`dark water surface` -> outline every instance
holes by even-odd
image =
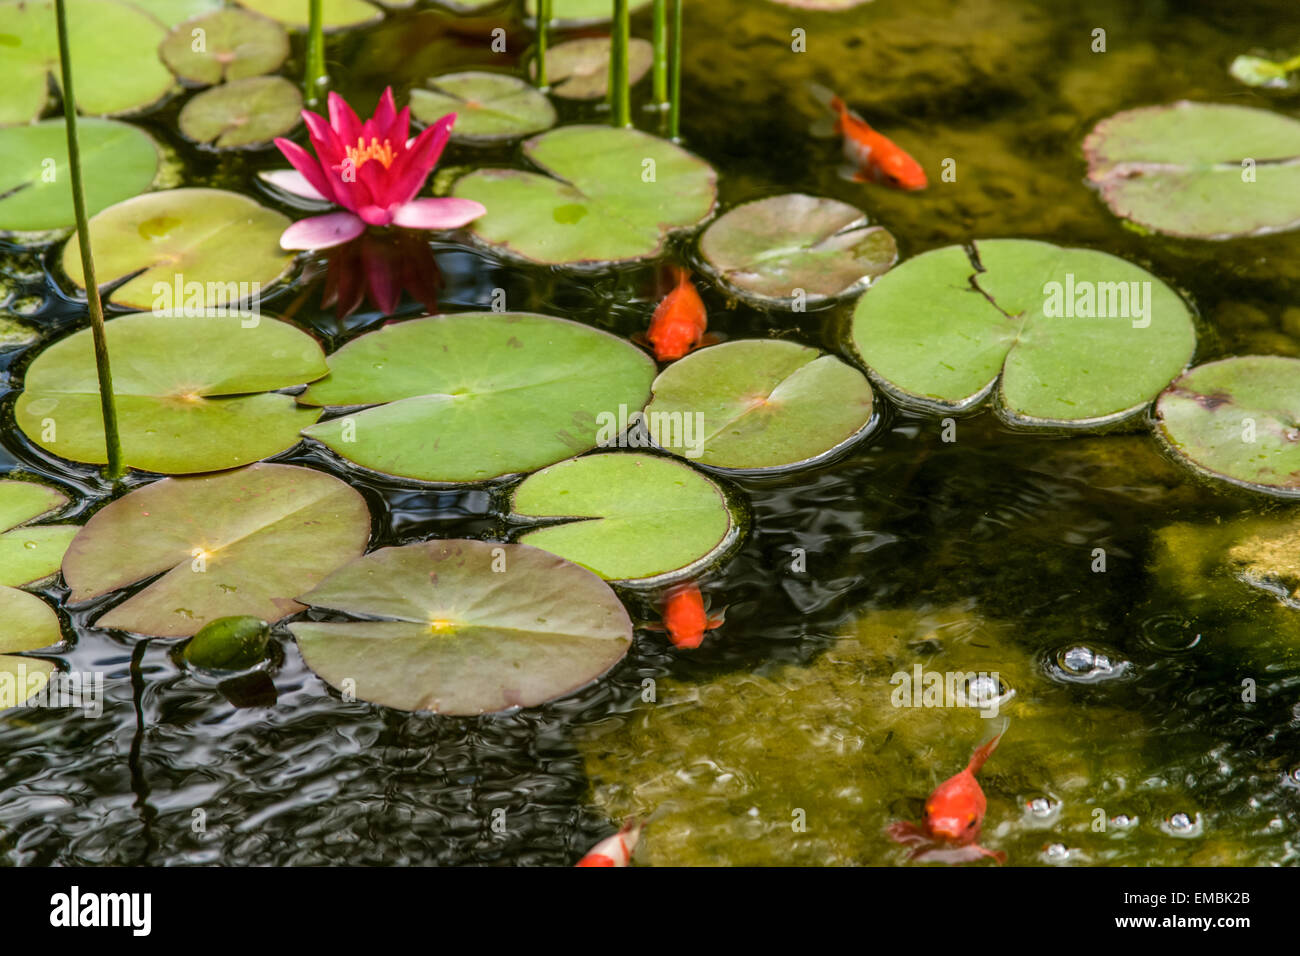
[[[0,860],[12,864],[567,864],[609,831],[619,800],[594,795],[615,762],[624,766],[623,792],[635,788],[640,765],[688,777],[701,752],[648,753],[622,730],[637,720],[645,677],[680,687],[811,665],[840,636],[877,613],[957,611],[996,625],[1009,654],[1038,663],[1015,706],[1040,707],[1039,746],[1078,758],[1072,781],[1050,780],[1055,764],[1017,760],[1012,737],[985,772],[990,832],[1016,863],[1070,861],[1068,850],[1088,843],[1084,862],[1294,864],[1300,848],[1300,626],[1267,599],[1225,605],[1200,599],[1158,562],[1160,528],[1289,509],[1194,482],[1161,457],[1149,435],[1057,439],[1011,434],[986,414],[958,421],[956,442],[944,442],[939,421],[893,410],[878,433],[842,460],[796,476],[733,482],[749,495],[755,524],[739,555],[704,582],[712,601],[729,606],[727,624],[692,655],[672,653],[659,633],[640,631],[629,657],[602,681],[549,706],[479,720],[413,715],[342,700],[307,669],[283,624],[276,627],[276,663],[261,684],[217,689],[178,667],[177,642],[136,639],[90,627],[101,606],[68,615],[61,666],[107,674],[104,716],[23,708],[0,714]],[[1300,98],[1248,91],[1225,72],[1233,55],[1297,40],[1300,22],[1291,0],[1252,3],[879,0],[844,15],[811,15],[757,0],[687,0],[686,144],[719,168],[723,207],[758,196],[800,190],[854,202],[895,233],[903,256],[976,237],[1017,236],[1104,249],[1139,263],[1184,292],[1202,317],[1197,362],[1234,354],[1300,354],[1300,240],[1293,236],[1199,244],[1137,235],[1116,221],[1085,186],[1079,142],[1095,121],[1122,108],[1182,98],[1269,106],[1296,116]],[[470,67],[509,68],[529,39],[520,25],[489,16],[461,21],[424,9],[330,41],[329,66],[337,87],[365,115],[387,82],[401,91],[428,74]],[[662,281],[649,266],[591,278],[504,263],[457,246],[438,246],[445,311],[484,309],[501,287],[511,308],[561,315],[627,335],[644,328]],[[365,493],[374,517],[372,547],[442,536],[504,538],[504,486],[437,492],[351,473],[327,452],[300,447],[277,458],[339,473]],[[810,78],[832,87],[927,165],[933,186],[917,196],[842,182],[836,146],[806,136],[815,112],[802,87]],[[949,726],[932,718],[905,750],[871,749],[874,785],[860,812],[863,833],[916,810],[927,789],[965,762],[978,721]],[[11,314],[55,337],[87,324],[58,269],[56,252],[9,252],[0,261]],[[778,335],[840,352],[848,305],[799,315],[764,313],[704,290],[712,329],[733,338]],[[16,431],[10,395],[0,411],[0,469],[52,481],[77,499],[67,517],[83,521],[110,493],[91,470],[49,458]],[[178,179],[261,194],[252,173],[284,164],[273,154],[217,158],[191,149],[174,132],[175,103],[142,124],[174,151]],[[320,308],[320,283],[266,301],[269,313],[291,314],[332,349],[386,318],[363,310],[342,323]],[[1140,823],[1133,836],[1090,839],[1086,806],[1033,822],[1036,797],[1115,807],[1120,784]],[[1052,669],[1058,654],[1084,644],[1129,663],[1123,678],[1084,686]],[[450,148],[442,169],[515,161],[515,151]],[[855,841],[846,862],[895,864],[903,854],[874,836]],[[0,386],[12,393],[34,349],[0,350]],[[505,21],[512,54],[492,55],[486,33]],[[957,160],[958,182],[940,183],[935,172],[943,157]],[[561,105],[564,122],[596,117],[597,107]],[[776,734],[786,715],[778,710],[752,716]],[[726,862],[726,840],[712,832],[710,862]],[[806,29],[808,53],[790,52],[793,28]],[[1258,702],[1242,705],[1241,681],[1257,681]],[[754,834],[735,823],[736,860]],[[629,596],[634,619],[652,619],[653,608]],[[1107,30],[1107,53],[1090,51],[1096,27]],[[807,552],[807,571],[789,570],[794,548]],[[1095,548],[1107,551],[1106,573],[1090,570]]]

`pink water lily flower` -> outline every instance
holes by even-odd
[[[391,87],[384,90],[374,116],[362,123],[349,105],[337,93],[328,94],[329,120],[305,109],[302,113],[315,155],[285,138],[276,138],[275,143],[294,168],[269,175],[268,180],[296,196],[338,204],[343,210],[298,221],[283,232],[279,243],[286,250],[324,249],[356,239],[368,226],[391,226],[435,230],[458,228],[483,215],[487,209],[476,201],[454,198],[416,198],[439,160],[457,115],[448,113],[413,139],[408,139],[410,118],[409,106],[397,112]]]

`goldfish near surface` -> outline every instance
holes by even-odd
[[[665,597],[663,608],[663,625],[675,647],[682,649],[694,649],[699,647],[706,631],[717,627],[724,623],[723,611],[711,616],[705,610],[702,593],[694,583],[686,583],[670,590]]]
[[[645,338],[653,349],[656,359],[662,362],[681,358],[702,344],[707,326],[707,314],[703,303],[691,280],[687,269],[676,267],[677,284],[655,309]]]
[[[977,843],[987,806],[985,795],[974,776],[996,748],[1006,730],[1005,725],[1002,731],[975,750],[966,768],[939,785],[926,800],[924,824],[919,827],[909,822],[896,822],[885,830],[895,842],[916,847],[908,858],[929,862],[960,863],[988,856],[1000,863],[1005,862],[1007,854],[988,850]]]
[[[841,175],[855,182],[873,182],[906,191],[917,191],[927,188],[928,182],[924,170],[916,160],[894,142],[872,128],[861,116],[849,109],[839,96],[816,84],[809,84],[813,95],[836,115],[827,133],[843,136],[843,149],[847,164],[840,169]]]
[[[631,818],[625,822],[622,828],[615,834],[596,844],[575,866],[579,867],[624,867],[629,865],[640,835],[641,825],[637,819]]]

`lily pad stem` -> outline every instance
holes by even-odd
[[[653,15],[653,96],[655,107],[661,109],[667,105],[669,93],[668,76],[669,41],[668,0],[654,0]]]
[[[304,84],[304,101],[309,108],[318,106],[328,81],[325,64],[324,49],[322,0],[309,0],[309,23]]]
[[[549,85],[546,62],[546,55],[548,43],[548,34],[551,17],[551,0],[538,0],[536,51],[536,83],[539,88],[546,89]]]
[[[669,129],[669,138],[673,141],[680,141],[681,72],[682,68],[683,0],[674,0],[672,50],[671,91]]]
[[[613,125],[620,127],[632,126],[631,119],[629,78],[628,65],[628,49],[630,41],[630,17],[628,0],[614,0],[614,11],[610,66],[610,80],[609,87],[610,105]]]
[[[125,471],[113,390],[102,305],[93,262],[81,171],[75,100],[65,5],[65,0],[55,0],[56,21],[61,68],[61,82],[66,129],[68,164],[79,248],[87,294],[87,303],[91,321],[107,456],[106,474],[109,480],[117,481]]]

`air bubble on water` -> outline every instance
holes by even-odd
[[[1202,831],[1202,822],[1199,814],[1192,815],[1182,812],[1176,812],[1164,820],[1161,825],[1161,829],[1169,835],[1179,837],[1190,837],[1199,836]]]
[[[1123,830],[1129,829],[1138,823],[1138,817],[1131,817],[1126,814],[1118,814],[1109,820],[1111,828]]]
[[[1005,704],[1015,695],[1015,691],[997,676],[980,673],[967,680],[964,689],[967,705],[984,709]]]
[[[1067,862],[1075,855],[1075,851],[1072,850],[1064,844],[1060,843],[1054,843],[1044,847],[1043,856],[1046,861],[1052,863],[1062,863]]]
[[[1113,652],[1099,646],[1082,643],[1078,643],[1059,649],[1049,670],[1056,679],[1077,683],[1093,683],[1119,678],[1128,672],[1131,665]]]
[[[1146,644],[1156,650],[1168,653],[1178,653],[1188,651],[1194,648],[1200,643],[1202,635],[1191,622],[1178,615],[1165,614],[1155,616],[1144,621],[1140,628],[1141,637]]]
[[[1053,824],[1059,817],[1062,807],[1062,800],[1050,794],[1038,794],[1024,801],[1025,812],[1033,825]]]
[[[37,541],[29,541],[24,541],[24,546],[26,549],[33,550],[39,547]]]

